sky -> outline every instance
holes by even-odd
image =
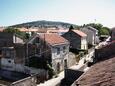
[[[115,0],[0,0],[0,26],[6,26],[18,24],[26,22],[41,20],[55,21],[59,21],[76,24],[77,25],[81,25],[91,23],[99,23],[104,24],[102,25],[112,28],[110,27],[115,27]]]

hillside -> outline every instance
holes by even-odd
[[[73,24],[61,22],[48,21],[42,20],[44,21],[36,21],[24,23],[11,26],[12,27],[19,27],[17,28],[22,27],[29,27],[27,28],[32,27],[36,27],[43,28],[56,27],[60,27],[67,28],[71,26],[69,25],[74,25],[72,26],[76,27],[78,26]]]

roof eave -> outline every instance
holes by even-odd
[[[69,44],[69,42],[64,42],[66,43],[62,43],[54,44],[50,44],[51,46],[55,46],[60,45]]]

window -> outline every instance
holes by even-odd
[[[40,39],[37,37],[35,42],[38,43],[40,42]]]
[[[10,59],[9,61],[8,59],[8,63],[11,63]]]
[[[63,53],[67,52],[66,51],[66,47],[64,45],[63,49]]]
[[[60,54],[60,48],[57,48],[57,54]]]
[[[0,56],[2,54],[2,50],[0,50]]]
[[[6,50],[6,51],[5,54],[6,52],[6,57],[10,57],[10,51]]]
[[[67,68],[67,59],[65,59],[64,62],[64,68]]]

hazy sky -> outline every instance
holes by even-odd
[[[60,21],[67,22],[79,25],[95,22],[97,23],[101,23],[106,26],[110,27],[114,27],[115,25],[115,0],[0,0],[0,26],[14,25],[15,24],[31,21],[42,20]]]

